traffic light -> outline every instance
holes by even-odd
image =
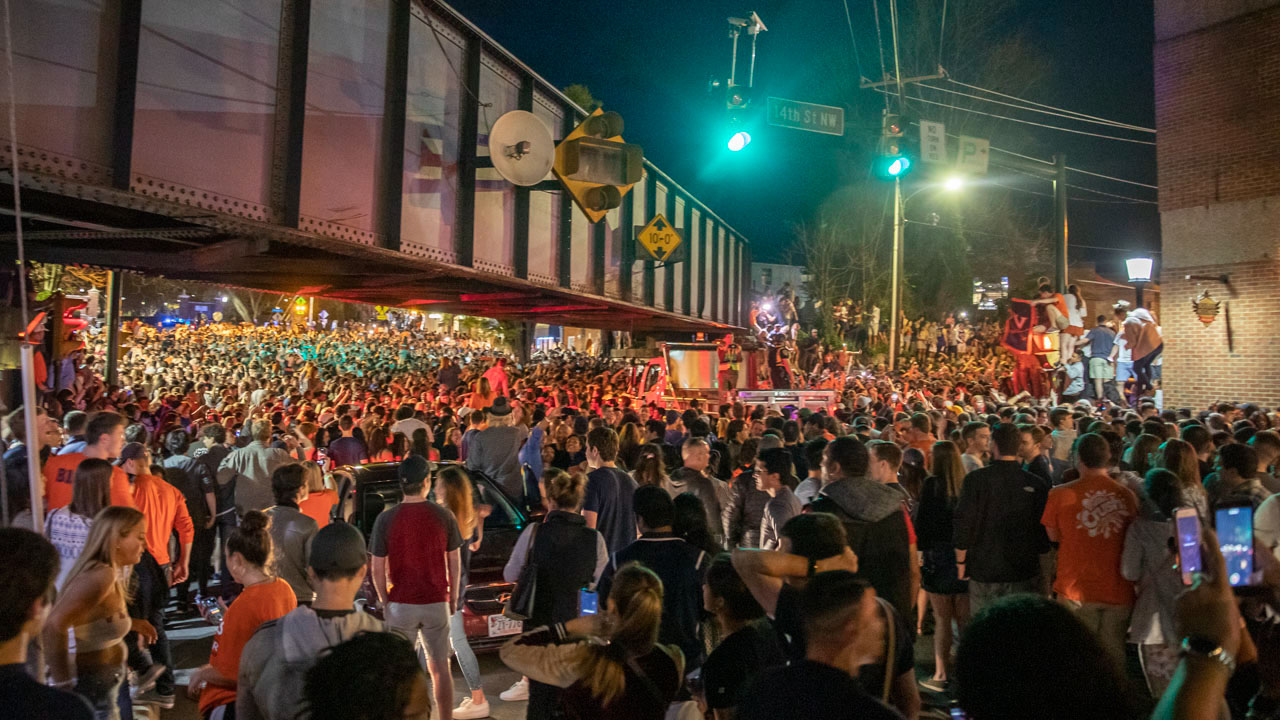
[[[67,297],[60,293],[53,296],[49,311],[52,322],[52,357],[56,359],[66,357],[76,351],[83,350],[85,346],[80,334],[88,322],[79,317],[79,311],[87,306],[86,301]]]
[[[886,111],[883,116],[882,131],[878,153],[873,164],[873,170],[877,176],[887,179],[897,179],[911,170],[912,162],[904,143],[904,126],[903,117]]]
[[[553,171],[587,218],[594,223],[604,218],[608,211],[619,206],[622,198],[643,175],[643,149],[638,145],[625,143],[622,139],[623,119],[618,113],[597,109],[576,128],[556,147]]]
[[[745,86],[730,84],[726,94],[726,107],[729,121],[727,149],[733,152],[738,152],[744,149],[751,141],[751,135],[745,128],[746,114],[751,103],[751,89]]]

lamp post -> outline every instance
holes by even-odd
[[[905,211],[907,203],[917,195],[926,190],[940,187],[947,192],[955,192],[964,188],[967,180],[962,176],[957,175],[947,178],[943,183],[926,185],[903,199],[900,176],[894,179],[894,225],[892,255],[890,327],[888,366],[891,371],[896,369],[900,340],[901,287],[903,282],[903,239],[905,227]]]
[[[1153,264],[1153,259],[1149,257],[1136,257],[1125,260],[1129,281],[1135,285],[1136,295],[1136,307],[1143,307],[1143,291],[1145,284],[1151,280]]]

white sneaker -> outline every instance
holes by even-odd
[[[501,700],[508,702],[525,701],[529,699],[529,687],[527,678],[522,678],[515,683],[507,690],[502,692],[499,696]]]
[[[483,718],[488,718],[490,715],[490,707],[488,701],[478,704],[474,703],[472,699],[468,697],[462,700],[461,704],[453,710],[452,716],[456,720],[475,720]]]

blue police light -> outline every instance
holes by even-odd
[[[750,134],[744,131],[740,131],[733,134],[730,138],[727,144],[728,149],[732,152],[737,152],[742,150],[751,142],[751,138]]]

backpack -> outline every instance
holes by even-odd
[[[811,512],[825,512],[836,516],[845,528],[848,544],[860,560],[857,576],[871,584],[879,597],[888,601],[902,617],[912,617],[912,608],[910,563],[914,561],[909,552],[909,538],[905,516],[902,512],[894,512],[877,521],[867,521],[854,518],[832,499],[820,495],[811,505]]]

